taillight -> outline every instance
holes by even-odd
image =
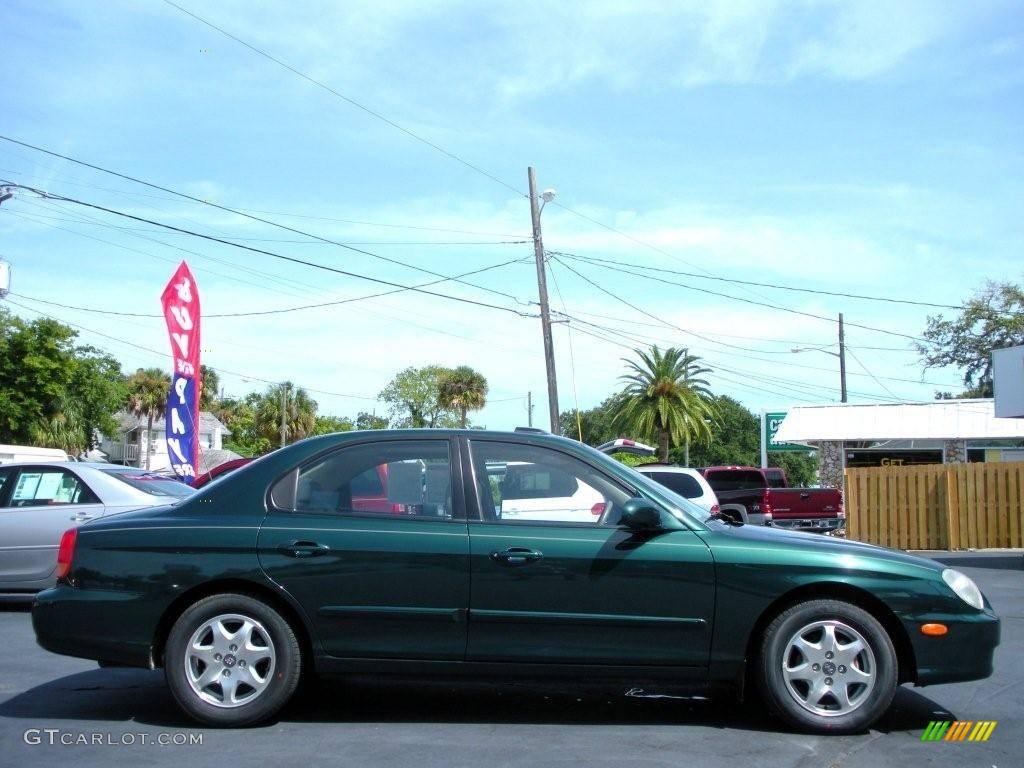
[[[715,515],[715,514],[719,514],[721,511],[720,505],[716,503],[717,504],[713,504],[710,510],[710,514]]]
[[[770,517],[773,513],[771,498],[771,494],[769,489],[764,489],[760,511],[763,514],[767,517]]]
[[[841,519],[845,519],[846,515],[844,505],[842,500],[840,500],[838,507],[837,517]]]
[[[600,502],[593,505],[591,509],[591,513],[595,516],[600,516],[604,513],[606,506],[606,502]]]
[[[77,529],[73,528],[64,532],[61,538],[58,550],[57,558],[56,575],[57,580],[62,581],[67,577],[71,570],[75,547],[77,539]]]

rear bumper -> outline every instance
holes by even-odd
[[[127,630],[123,615],[126,601],[135,597],[121,593],[81,590],[62,585],[38,593],[32,606],[32,622],[38,644],[43,648],[54,653],[128,666],[151,667],[151,638],[131,637]]]
[[[984,679],[992,675],[994,652],[1000,641],[1001,631],[1001,620],[989,610],[971,616],[940,614],[917,616],[912,620],[902,620],[914,650],[917,669],[916,684],[920,686]],[[944,623],[948,628],[948,633],[940,637],[931,637],[921,634],[920,625],[931,622]]]
[[[808,531],[832,531],[844,528],[846,522],[845,518],[780,518],[775,516],[772,521],[772,526],[781,528]]]

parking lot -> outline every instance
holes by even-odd
[[[1003,620],[1003,636],[993,677],[979,682],[899,691],[888,715],[868,734],[846,737],[808,736],[787,732],[751,703],[637,697],[624,691],[580,692],[514,687],[326,684],[306,691],[269,726],[238,731],[196,728],[178,712],[159,671],[96,668],[95,663],[48,654],[35,645],[27,610],[7,607],[0,614],[0,765],[108,765],[117,759],[134,765],[201,765],[234,763],[354,766],[608,765],[689,766],[776,765],[797,766],[1020,765],[1024,726],[1024,556],[1019,551],[938,555],[976,579]],[[921,734],[931,720],[985,720],[998,722],[988,742],[921,742]]]

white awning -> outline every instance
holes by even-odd
[[[791,408],[774,437],[777,442],[851,441],[898,439],[941,439],[945,440],[1024,438],[1024,418],[995,418],[993,399],[974,399],[970,400],[946,400],[917,404],[895,404],[800,406]]]

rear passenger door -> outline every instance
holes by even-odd
[[[36,582],[48,579],[56,568],[56,554],[60,539],[64,531],[103,514],[104,509],[98,497],[76,473],[61,467],[39,465],[19,468],[0,468],[3,478],[0,490],[0,583],[12,588],[23,583],[29,589]]]
[[[270,509],[258,535],[259,559],[266,573],[303,607],[325,652],[335,657],[461,660],[465,654],[469,583],[469,546],[459,468],[449,439],[376,439],[348,445],[314,459],[288,473],[270,492]]]

